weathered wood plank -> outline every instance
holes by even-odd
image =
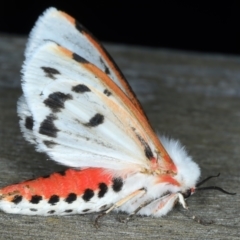
[[[208,185],[218,185],[230,191],[237,192],[237,196],[228,196],[216,191],[207,192],[199,192],[189,199],[188,203],[194,214],[207,220],[214,220],[213,224],[205,226],[196,223],[184,215],[185,211],[178,207],[166,216],[160,219],[156,219],[149,217],[138,217],[127,225],[120,223],[116,220],[117,214],[113,213],[102,219],[100,229],[95,229],[92,224],[95,215],[59,217],[43,217],[0,214],[0,239],[118,239],[240,239],[240,201],[239,197],[240,189],[240,158],[240,57],[208,55],[125,46],[106,45],[110,52],[129,80],[145,109],[153,125],[157,131],[181,140],[195,160],[201,167],[203,177],[221,172],[221,178],[212,180]],[[20,68],[23,58],[23,51],[26,39],[18,37],[0,35],[0,42],[0,187],[30,178],[48,174],[64,168],[48,160],[46,156],[35,152],[32,146],[28,145],[22,137],[18,125],[18,120],[16,114],[16,101],[21,94],[20,85]]]

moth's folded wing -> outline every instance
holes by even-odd
[[[37,150],[45,152],[54,160],[65,165],[76,167],[101,167],[121,170],[127,168],[131,171],[137,171],[140,169],[148,167],[149,161],[153,156],[154,152],[154,147],[147,133],[147,131],[141,123],[144,122],[144,118],[117,85],[101,70],[81,57],[54,43],[50,42],[41,47],[32,55],[31,60],[26,62],[23,68],[23,81],[22,86],[24,94],[29,110],[32,114],[33,123],[32,132],[37,143]]]

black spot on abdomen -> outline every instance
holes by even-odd
[[[94,193],[92,189],[86,189],[84,192],[83,197],[82,195],[83,200],[87,202],[88,201],[94,196]]]
[[[52,205],[54,205],[59,202],[59,196],[55,195],[52,195],[49,200],[48,203]]]
[[[65,200],[66,202],[70,204],[76,200],[77,199],[77,195],[74,193],[70,193]]]
[[[56,128],[53,122],[53,121],[57,119],[54,115],[50,115],[48,116],[47,116],[45,120],[41,123],[39,131],[40,134],[47,135],[47,136],[56,138],[57,136],[57,132],[60,130]]]
[[[51,214],[55,213],[55,210],[52,210],[48,211],[48,214]]]
[[[92,209],[85,209],[83,210],[81,211],[83,212],[88,212]]]
[[[110,207],[108,206],[110,205],[106,204],[100,207],[101,212],[103,210],[105,210]]]
[[[38,210],[34,208],[30,208],[30,211],[37,212]]]
[[[42,199],[42,196],[37,195],[33,195],[30,201],[30,203],[34,204],[38,204]]]
[[[74,210],[70,209],[68,209],[63,212],[70,213]]]
[[[53,112],[59,112],[61,108],[62,109],[64,108],[64,104],[66,100],[70,100],[72,99],[72,95],[68,94],[65,94],[61,92],[55,92],[51,94],[50,94],[46,100],[44,100],[44,104],[50,108]]]
[[[107,185],[104,183],[99,183],[99,187],[100,191],[98,193],[98,197],[101,198],[107,193],[108,189]]]
[[[41,67],[45,73],[47,75],[45,76],[55,80],[56,79],[55,75],[61,74],[60,73],[57,69],[49,67]]]
[[[95,127],[103,123],[104,121],[104,116],[101,114],[98,113],[96,114],[90,119],[88,123],[85,124],[86,126],[91,127]]]
[[[20,195],[15,195],[12,201],[14,204],[17,204],[21,202],[22,200],[22,196]]]
[[[115,192],[117,192],[121,191],[123,185],[123,181],[122,178],[118,177],[119,178],[113,178],[113,182],[112,180],[113,184],[112,187]]]

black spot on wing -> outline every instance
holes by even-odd
[[[61,74],[60,73],[57,69],[49,67],[41,67],[41,70],[42,68],[45,73],[47,78],[48,77],[55,80],[56,79],[55,75]]]
[[[94,196],[94,191],[91,189],[86,189],[84,192],[83,197],[82,195],[83,200],[87,202],[88,201]]]
[[[152,151],[149,146],[148,144],[146,145],[145,146],[145,150],[144,148],[145,156],[150,160],[154,157]]]
[[[109,75],[110,73],[109,69],[105,64],[105,70],[104,68],[105,73]]]
[[[75,53],[73,53],[72,56],[73,59],[78,62],[81,63],[86,64],[84,63],[89,63],[87,60]]]
[[[66,202],[70,204],[76,200],[77,199],[77,195],[74,193],[70,193],[65,200]]]
[[[42,142],[49,148],[53,148],[57,143],[56,143],[52,141],[50,141],[46,140]]]
[[[57,131],[58,133],[59,129],[57,129],[53,122],[53,121],[57,119],[54,115],[50,114],[50,115],[46,117],[46,118],[41,124],[39,129],[39,133],[44,135],[48,135],[47,136],[56,138],[57,136]]]
[[[115,192],[117,192],[121,191],[123,185],[123,181],[122,178],[118,177],[119,178],[113,178],[112,183],[113,181],[113,183],[112,187]]]
[[[86,34],[96,41],[98,43],[100,42],[95,39],[95,38],[88,29],[81,24],[76,20],[75,21],[75,26],[76,28],[81,34],[86,35]]]
[[[75,19],[75,24],[76,28],[82,33],[87,32],[89,31],[82,25],[77,21]]]
[[[85,124],[85,126],[91,127],[95,127],[103,123],[104,121],[104,116],[101,114],[98,113],[96,114],[90,119],[88,123]]]
[[[52,205],[54,205],[59,202],[59,196],[55,195],[52,195],[49,200],[48,203]]]
[[[75,20],[75,26],[78,30],[80,32],[83,34],[86,34],[90,36],[99,46],[99,48],[101,48],[104,52],[109,60],[110,61],[111,61],[114,66],[114,67],[120,76],[120,78],[125,79],[124,75],[123,74],[116,64],[113,59],[106,50],[94,36],[82,25]],[[136,97],[127,81],[126,82],[127,86],[133,94],[135,98]],[[108,71],[110,70],[108,69],[107,71],[105,68],[105,72]],[[103,61],[100,57],[100,61],[102,61],[103,63]]]
[[[110,96],[111,94],[111,92],[109,90],[105,89],[104,92],[105,95]]]
[[[27,116],[25,120],[25,126],[27,129],[32,130],[33,128],[33,120],[32,116]]]
[[[108,189],[107,185],[104,183],[99,183],[99,187],[100,191],[98,193],[98,197],[101,198],[107,193]]]
[[[153,153],[150,147],[146,141],[138,134],[135,132],[135,133],[141,144],[144,148],[145,156],[150,160],[154,157],[153,154]]]
[[[17,204],[21,202],[22,200],[22,196],[20,195],[15,195],[12,201],[14,204]]]
[[[72,86],[72,91],[76,92],[77,93],[81,93],[88,92],[92,91],[85,85],[83,84],[79,84],[77,85],[73,87]]]
[[[50,94],[46,100],[44,100],[44,104],[50,108],[53,112],[59,112],[61,108],[64,108],[64,104],[66,100],[70,100],[72,99],[72,95],[68,94],[65,94],[61,92],[55,92],[51,94]]]
[[[110,70],[109,69],[106,65],[102,58],[100,57],[99,59],[100,61],[104,67],[104,71],[106,74],[110,74]]]
[[[38,204],[42,199],[42,196],[37,195],[33,195],[30,201],[30,203],[34,204]]]

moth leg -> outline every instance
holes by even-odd
[[[143,209],[144,213],[143,214],[149,215],[153,215],[154,214],[160,210],[164,210],[163,209],[168,207],[168,205],[174,205],[178,197],[178,201],[182,204],[184,208],[187,208],[187,206],[182,194],[178,193],[173,193],[175,194],[168,194],[160,197],[160,198],[148,200],[139,205],[140,206],[136,208],[134,212],[130,214],[127,218],[119,220],[122,222],[127,222],[131,220],[134,216]],[[145,209],[145,212],[144,210],[145,206],[146,208],[147,206],[149,207]],[[153,206],[150,205],[152,204]]]
[[[127,218],[123,219],[120,219],[121,222],[126,223],[136,216],[136,214],[142,210],[142,215],[156,215],[158,211],[161,211],[163,213],[160,215],[164,215],[169,211],[170,211],[177,201],[186,209],[188,209],[187,205],[181,193],[175,193],[173,194],[167,194],[163,196],[160,197],[160,198],[148,200],[139,205],[140,206],[136,208],[134,212],[130,214]]]
[[[174,205],[178,202],[182,205],[183,208],[188,209],[188,207],[184,198],[182,194],[180,193],[172,193],[174,194],[170,194],[163,198],[159,198],[152,210],[152,214],[157,215],[158,215],[158,213],[162,212],[162,215],[164,215],[172,209]]]
[[[98,220],[113,210],[121,206],[125,203],[132,199],[133,198],[138,195],[144,195],[146,192],[146,190],[142,188],[142,189],[137,190],[127,196],[115,203],[115,204],[105,211],[97,216],[95,220],[95,223],[94,224],[97,229],[99,227]]]
[[[119,221],[123,223],[126,223],[133,219],[140,210],[150,204],[154,201],[155,201],[155,199],[151,199],[151,200],[146,201],[141,204],[138,208],[136,208],[134,212],[128,215],[128,217],[121,219],[119,217]]]
[[[207,221],[203,220],[200,218],[194,215],[190,209],[188,208],[184,198],[182,194],[180,193],[178,193],[178,201],[183,207],[184,208],[188,210],[187,212],[190,213],[186,215],[189,215],[190,214],[192,219],[198,223],[204,225],[208,225],[213,223],[213,221]]]
[[[196,222],[202,225],[209,225],[213,223],[213,222],[211,219],[210,221],[202,219],[199,217],[193,214],[193,213],[190,209],[186,209],[189,211],[183,212],[180,211],[180,213],[184,214],[183,215],[192,219]]]
[[[192,214],[193,213],[189,210],[185,200],[182,194],[180,193],[174,193],[169,195],[168,199],[164,200],[165,201],[160,201],[157,208],[155,210],[153,214],[158,214],[156,213],[160,210],[164,212],[164,210],[171,209],[176,202],[179,202],[183,207],[184,208],[188,210],[186,214],[185,212],[185,215],[193,219],[194,221],[203,225],[207,225],[212,224],[212,221],[207,221],[203,220],[196,216]],[[173,204],[171,208],[171,206],[172,202]],[[173,201],[174,199],[174,203]]]

